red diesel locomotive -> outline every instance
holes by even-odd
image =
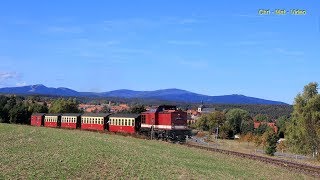
[[[106,130],[112,132],[119,132],[131,134],[135,134],[136,133],[145,135],[153,138],[174,141],[185,141],[186,136],[190,135],[190,131],[187,126],[187,113],[181,110],[177,110],[176,106],[163,105],[149,111],[138,114],[117,114],[93,113],[78,114],[74,113],[62,114],[46,114],[36,113],[31,115],[31,125],[35,126],[56,127],[76,129],[95,130],[101,131]]]
[[[147,112],[143,112],[141,116],[141,126],[140,133],[159,139],[175,141],[184,141],[186,135],[189,135],[189,131],[187,125],[187,113],[181,110],[177,110],[176,106],[163,105],[157,108]]]

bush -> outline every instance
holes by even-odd
[[[277,147],[277,143],[278,137],[273,133],[268,133],[267,136],[267,145],[265,151],[266,154],[273,156],[276,151]]]

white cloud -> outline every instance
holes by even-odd
[[[79,27],[75,27],[59,26],[51,26],[47,28],[48,32],[59,33],[80,33],[84,32],[84,29]]]
[[[203,22],[203,20],[201,20],[193,18],[186,18],[178,20],[178,23],[181,24],[191,24]]]
[[[257,41],[240,41],[236,42],[231,42],[225,44],[228,46],[248,46],[257,45],[261,42]]]
[[[275,50],[276,52],[284,55],[293,56],[300,56],[304,55],[304,52],[301,51],[289,50],[282,48],[276,48]]]
[[[177,62],[181,65],[182,65],[194,68],[204,68],[208,66],[208,63],[204,61],[192,60],[178,60]]]
[[[26,82],[20,82],[16,83],[16,86],[26,86],[27,85]]]
[[[17,78],[17,73],[15,72],[0,72],[0,82],[3,82],[7,80]]]
[[[199,46],[204,45],[204,43],[199,41],[186,41],[174,40],[170,40],[166,43],[174,45],[192,45]]]

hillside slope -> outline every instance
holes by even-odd
[[[287,170],[260,162],[233,157],[197,149],[187,148],[184,146],[157,141],[145,140],[115,135],[109,135],[101,133],[76,130],[69,130],[39,127],[34,127],[23,125],[0,124],[0,134],[1,138],[0,155],[0,179],[74,179],[78,178],[85,179],[151,179],[149,178],[158,179],[298,179],[309,178],[306,176],[291,172]]]

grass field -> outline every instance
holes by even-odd
[[[158,141],[145,140],[129,137],[77,130],[69,130],[39,127],[34,127],[23,125],[18,125],[0,124],[0,179],[44,179],[48,178],[71,179],[79,178],[84,179],[198,179],[311,179],[310,177],[296,173],[274,166],[255,161],[233,157],[229,157],[225,155],[197,149],[187,148],[184,146]]]

